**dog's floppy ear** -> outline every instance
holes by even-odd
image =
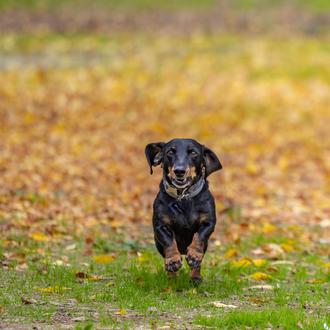
[[[163,157],[162,151],[164,146],[167,143],[162,142],[159,142],[155,143],[151,143],[147,145],[145,149],[145,153],[148,163],[150,167],[150,174],[153,174],[152,166],[156,166],[160,164],[161,164]]]
[[[205,167],[205,175],[206,177],[210,175],[212,173],[218,170],[222,170],[222,166],[218,158],[214,152],[210,149],[204,146],[203,147],[203,155]]]

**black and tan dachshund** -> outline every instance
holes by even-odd
[[[163,178],[160,184],[160,190],[153,204],[153,223],[155,242],[158,250],[165,259],[165,269],[171,274],[176,272],[182,267],[182,260],[181,255],[186,255],[186,260],[192,271],[191,276],[194,283],[199,283],[203,280],[200,273],[202,260],[208,245],[208,240],[214,229],[216,222],[216,216],[214,199],[208,188],[207,176],[223,167],[213,151],[192,139],[174,139],[166,143],[162,142],[151,143],[146,146],[145,152],[150,168],[151,175],[153,166],[161,165],[163,169]]]

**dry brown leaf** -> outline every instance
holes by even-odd
[[[101,281],[106,279],[103,276],[99,275],[90,275],[86,273],[82,272],[78,272],[74,275],[80,280],[87,281]]]
[[[283,248],[279,245],[274,243],[271,243],[264,245],[262,248],[264,252],[265,253],[266,253],[269,258],[274,259],[283,256],[284,252]]]
[[[31,298],[23,296],[21,298],[22,303],[26,305],[32,304],[36,304],[38,303],[36,299]]]

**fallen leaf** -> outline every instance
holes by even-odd
[[[255,272],[254,274],[250,275],[251,278],[255,280],[260,281],[272,279],[272,276],[269,275],[261,272]]]
[[[267,260],[263,259],[252,259],[252,261],[253,265],[257,267],[261,267],[265,265],[267,262]]]
[[[22,303],[26,305],[32,304],[36,304],[37,302],[38,301],[32,298],[30,298],[23,296],[21,298]]]
[[[262,231],[263,233],[268,234],[273,232],[278,228],[276,227],[270,223],[267,222],[263,224]]]
[[[282,249],[286,252],[292,252],[294,251],[294,247],[290,244],[284,243],[281,244]]]
[[[276,260],[278,261],[274,261],[270,264],[273,265],[286,265],[290,266],[295,264],[294,263],[293,261],[285,260]]]
[[[300,320],[297,324],[298,328],[303,329],[304,329],[304,326],[302,322]]]
[[[72,318],[71,321],[76,322],[82,322],[86,321],[86,317],[82,316],[79,316]],[[89,327],[88,325],[83,328],[84,330],[91,329],[93,328],[91,327]]]
[[[238,255],[238,251],[236,249],[232,248],[228,250],[227,250],[224,256],[226,259],[230,259],[236,257]]]
[[[278,268],[274,266],[269,266],[268,268],[267,266],[267,271],[272,272],[278,272]]]
[[[112,255],[100,255],[96,256],[93,256],[93,260],[97,263],[102,264],[107,264],[113,262],[115,259],[116,258]]]
[[[246,169],[249,174],[254,175],[258,173],[259,172],[259,168],[257,164],[257,163],[253,162],[255,161],[249,160],[246,165]]]
[[[102,281],[106,279],[102,276],[100,275],[91,275],[86,279],[89,281],[95,281],[93,282],[98,281]]]
[[[121,309],[117,311],[116,310],[115,315],[126,315],[127,313],[128,312],[124,309]]]
[[[259,297],[249,297],[248,300],[253,303],[259,305],[265,302],[265,300]]]
[[[50,238],[44,234],[40,232],[36,232],[31,234],[31,238],[35,240],[35,241],[46,242],[50,240]]]
[[[326,228],[330,227],[330,219],[326,218],[328,219],[324,219],[319,223],[321,224],[319,224],[321,228]]]
[[[124,223],[122,221],[118,220],[114,220],[110,222],[110,224],[111,228],[115,229],[120,228],[124,226]]]
[[[251,265],[252,263],[251,259],[247,258],[242,258],[242,259],[235,261],[230,262],[230,266],[233,268],[245,268]]]
[[[261,248],[257,248],[251,251],[251,253],[255,255],[264,255],[265,253],[263,249]]]
[[[225,304],[221,302],[217,301],[213,301],[215,302],[211,302],[212,305],[218,308],[226,308],[235,309],[239,306],[237,306],[229,304]]]
[[[63,260],[55,260],[57,261],[53,262],[53,265],[60,266],[64,265],[64,264]]]
[[[103,276],[99,275],[90,275],[86,273],[82,272],[78,272],[75,274],[76,278],[79,278],[80,280],[89,281],[101,281],[105,279]]]
[[[19,272],[22,272],[28,269],[28,265],[25,263],[21,264],[20,264],[15,267],[15,270]]]
[[[330,263],[325,263],[324,265],[323,263],[323,268],[328,269],[330,269]]]
[[[265,291],[274,290],[274,286],[270,285],[254,285],[256,286],[251,286],[247,288],[244,289],[246,290],[258,290]]]
[[[280,245],[274,243],[270,243],[268,244],[267,244],[262,247],[263,251],[267,254],[269,258],[277,258],[283,255],[284,254],[284,250],[283,249]]]
[[[71,288],[64,287],[60,286],[54,286],[52,287],[41,288],[37,289],[37,290],[42,293],[62,293],[64,291],[71,290]]]
[[[327,280],[323,279],[319,279],[313,278],[315,279],[310,279],[306,281],[306,283],[313,284],[322,284],[327,282]]]
[[[77,245],[75,243],[70,245],[69,245],[65,247],[65,250],[70,251],[75,250]]]
[[[89,277],[88,276],[86,273],[82,272],[77,272],[75,275],[76,278],[84,279]]]
[[[148,259],[146,255],[142,253],[138,252],[137,255],[137,259],[139,263],[143,263],[147,261]]]

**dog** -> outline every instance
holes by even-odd
[[[163,169],[163,176],[158,194],[153,205],[153,224],[155,244],[159,252],[164,258],[166,271],[172,276],[182,267],[182,259],[181,255],[185,255],[186,260],[191,269],[191,278],[194,283],[198,284],[202,282],[201,269],[201,264],[208,245],[208,241],[216,225],[216,212],[214,199],[209,190],[207,178],[211,173],[220,170],[222,166],[217,156],[212,150],[192,139],[185,139],[179,138],[166,142],[149,143],[144,150],[152,175],[154,167],[161,165]]]

